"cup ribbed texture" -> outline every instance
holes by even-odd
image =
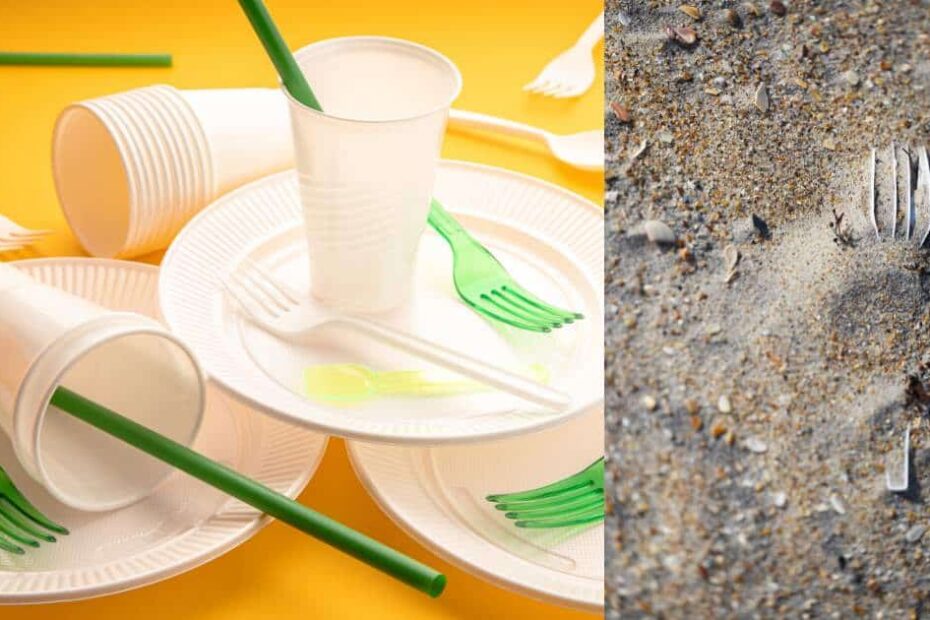
[[[84,102],[107,126],[120,152],[126,171],[130,194],[129,230],[120,255],[139,254],[165,247],[188,220],[208,203],[213,194],[213,169],[207,143],[197,118],[187,103],[173,87],[159,85],[129,91]]]

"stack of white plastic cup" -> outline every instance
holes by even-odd
[[[98,511],[120,508],[146,496],[173,470],[169,466],[48,404],[55,390],[62,385],[184,445],[192,445],[202,420],[205,398],[205,378],[191,351],[153,319],[136,313],[110,311],[85,300],[36,281],[11,266],[0,264],[0,385],[0,428],[10,437],[17,457],[28,473],[62,503],[81,510]]]
[[[254,179],[291,166],[294,158],[285,103],[279,94],[269,89],[179,90],[167,85],[142,88],[73,104],[64,110],[56,124],[53,141],[53,171],[60,203],[69,224],[84,248],[92,255],[102,257],[130,257],[165,248],[185,223],[215,197]]]
[[[415,43],[383,37],[346,37],[322,41],[303,48],[294,55],[325,112],[314,110],[289,97],[301,197],[309,251],[311,294],[327,306],[346,311],[381,312],[400,305],[410,294],[418,243],[427,221],[431,194],[449,110],[461,87],[461,76],[452,62],[439,53]]]

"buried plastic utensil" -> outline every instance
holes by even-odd
[[[905,431],[902,451],[896,455],[893,451],[886,457],[886,486],[888,490],[894,493],[906,493],[910,484],[910,469],[909,465],[910,455],[910,427]]]
[[[56,538],[44,530],[64,535],[69,533],[67,529],[49,519],[30,503],[17,488],[7,473],[0,467],[0,550],[20,555],[26,552],[20,545],[39,547],[39,540],[47,542],[55,542]]]
[[[570,399],[566,394],[501,368],[489,364],[479,359],[361,317],[345,315],[321,315],[315,319],[302,311],[304,295],[277,280],[254,261],[245,259],[223,283],[225,290],[244,314],[262,329],[286,341],[297,342],[311,338],[316,329],[323,325],[344,326],[464,376],[550,409],[559,410],[570,404]]]
[[[581,471],[560,481],[525,491],[502,494],[488,495],[486,499],[495,504],[495,508],[506,512],[505,517],[515,521],[516,527],[538,529],[573,526],[597,522],[604,518],[604,458],[602,457]]]

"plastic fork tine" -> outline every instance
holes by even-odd
[[[906,237],[909,241],[912,238],[916,221],[916,214],[914,210],[912,177],[913,167],[915,163],[909,150],[905,147],[904,151],[907,157],[907,164],[905,169],[906,173],[905,179],[906,197]]]
[[[21,532],[18,528],[14,527],[2,510],[0,510],[0,533],[11,539],[17,544],[24,545],[35,548],[39,546],[38,540],[30,537]]]
[[[918,150],[918,186],[920,183],[919,179],[923,177],[924,188],[927,194],[925,203],[927,206],[929,216],[930,214],[930,161],[928,161],[928,153],[926,147],[920,147]],[[928,217],[928,227],[920,242],[920,247],[923,247],[930,233],[930,217]]]
[[[515,522],[516,527],[535,528],[555,528],[594,522],[604,518],[604,459],[601,458],[579,472],[562,480],[525,491],[512,493],[488,495],[486,499],[495,504],[495,509],[505,511],[505,517]]]
[[[519,528],[534,529],[546,529],[567,527],[585,525],[601,521],[604,517],[604,509],[602,505],[586,512],[573,514],[550,519],[526,520],[515,521],[515,526]]]
[[[477,311],[495,320],[518,328],[536,332],[547,333],[551,331],[550,328],[521,320],[511,313],[504,313],[485,296],[478,299],[467,299],[468,304]]]
[[[502,292],[494,289],[486,298],[488,302],[495,305],[501,312],[514,315],[520,319],[529,323],[537,325],[542,328],[556,328],[561,327],[561,323],[549,319],[539,315],[517,304],[512,300],[504,296]]]
[[[16,487],[4,470],[0,467],[0,496],[2,496],[15,508],[26,517],[45,528],[51,531],[61,534],[69,534],[67,528],[53,521],[40,512],[33,504],[28,501]]]
[[[577,502],[589,501],[601,494],[597,489],[588,483],[574,489],[542,498],[522,500],[511,500],[494,504],[494,508],[505,512],[542,510],[554,506],[560,506]]]
[[[505,517],[514,520],[523,520],[561,516],[565,516],[570,513],[590,510],[603,504],[603,494],[598,494],[590,493],[586,496],[577,498],[574,500],[562,503],[556,503],[544,507],[528,509],[519,509],[505,513]]]
[[[542,321],[554,323],[553,327],[559,327],[564,323],[572,323],[574,319],[573,316],[560,315],[546,308],[528,301],[522,296],[514,292],[513,288],[505,285],[501,289],[502,296],[512,304]]]
[[[254,279],[268,286],[285,299],[291,305],[298,305],[301,301],[300,296],[292,289],[283,282],[273,276],[257,263],[247,258],[243,264]]]
[[[892,239],[894,239],[896,235],[898,193],[897,158],[895,145],[893,141],[890,145],[892,177],[892,190],[891,213],[892,230],[891,235]]]
[[[536,78],[530,82],[523,86],[523,90],[529,92],[534,92],[542,82],[543,80],[541,75]]]
[[[56,538],[34,527],[33,523],[47,530],[62,534],[68,534],[68,530],[62,526],[50,520],[29,502],[16,487],[4,470],[0,467],[0,549],[17,554],[22,554],[26,551],[19,544],[31,547],[36,547],[40,544],[37,538],[50,542],[54,542]]]
[[[235,300],[236,304],[252,318],[258,320],[265,318],[272,318],[276,316],[280,313],[280,309],[267,304],[267,300],[262,296],[257,295],[251,288],[242,284],[238,275],[232,273],[222,284],[224,290]]]
[[[19,555],[25,554],[25,550],[18,546],[13,543],[0,534],[0,550],[2,550]]]
[[[19,529],[37,538],[43,539],[47,542],[55,542],[56,538],[40,529],[26,520],[9,500],[0,499],[0,514],[8,521]]]
[[[580,319],[584,318],[581,313],[572,312],[558,308],[544,302],[531,293],[515,283],[505,284],[503,288],[519,296],[528,303],[540,309],[562,318],[567,322],[571,322],[571,320]]]
[[[563,480],[526,491],[503,494],[488,495],[486,499],[491,502],[511,502],[541,499],[579,488],[585,484],[577,479],[581,474],[577,474]]]
[[[11,243],[28,244],[36,242],[48,235],[22,234],[8,233],[0,236],[0,241]]]
[[[277,306],[278,311],[286,311],[294,304],[275,284],[270,278],[266,277],[264,273],[245,262],[240,269],[241,273],[241,277],[243,281],[248,281],[252,286],[244,286],[254,296],[260,294],[270,302]]]
[[[876,200],[876,191],[877,193],[876,181],[877,149],[873,147],[870,154],[870,170],[869,175],[870,179],[869,184],[870,191],[869,198],[869,208],[870,220],[877,239],[881,239],[877,223]]]

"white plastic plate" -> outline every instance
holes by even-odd
[[[303,371],[312,364],[359,363],[380,370],[436,370],[425,363],[344,329],[321,329],[313,346],[295,346],[267,334],[246,320],[224,293],[221,281],[247,257],[299,290],[308,290],[308,264],[296,175],[290,171],[266,177],[221,198],[192,220],[175,240],[163,261],[160,283],[161,308],[172,330],[193,348],[209,375],[251,404],[281,418],[310,428],[357,439],[403,443],[458,442],[519,434],[559,423],[603,401],[603,212],[599,207],[572,193],[536,179],[500,169],[459,162],[441,162],[434,193],[482,243],[486,245],[524,287],[553,304],[584,313],[585,319],[546,335],[519,330],[476,314],[459,299],[452,283],[452,254],[443,240],[429,228],[421,240],[413,298],[406,306],[389,314],[369,317],[519,372],[544,367],[552,387],[571,395],[571,406],[558,412],[545,411],[504,393],[487,391],[442,398],[379,398],[348,407],[311,399],[303,391]]]
[[[0,604],[56,602],[105,595],[147,585],[190,570],[230,550],[256,533],[270,520],[252,508],[180,472],[173,473],[152,495],[126,508],[104,513],[86,513],[70,509],[56,502],[19,467],[9,441],[0,434],[0,465],[8,472],[25,496],[54,520],[68,527],[71,534],[19,556],[0,552]],[[290,497],[296,497],[315,472],[327,445],[326,436],[290,426],[249,409],[210,383],[203,423],[193,448]],[[43,282],[61,288],[110,308],[157,316],[157,267],[121,261],[80,258],[22,260],[13,264]]]

